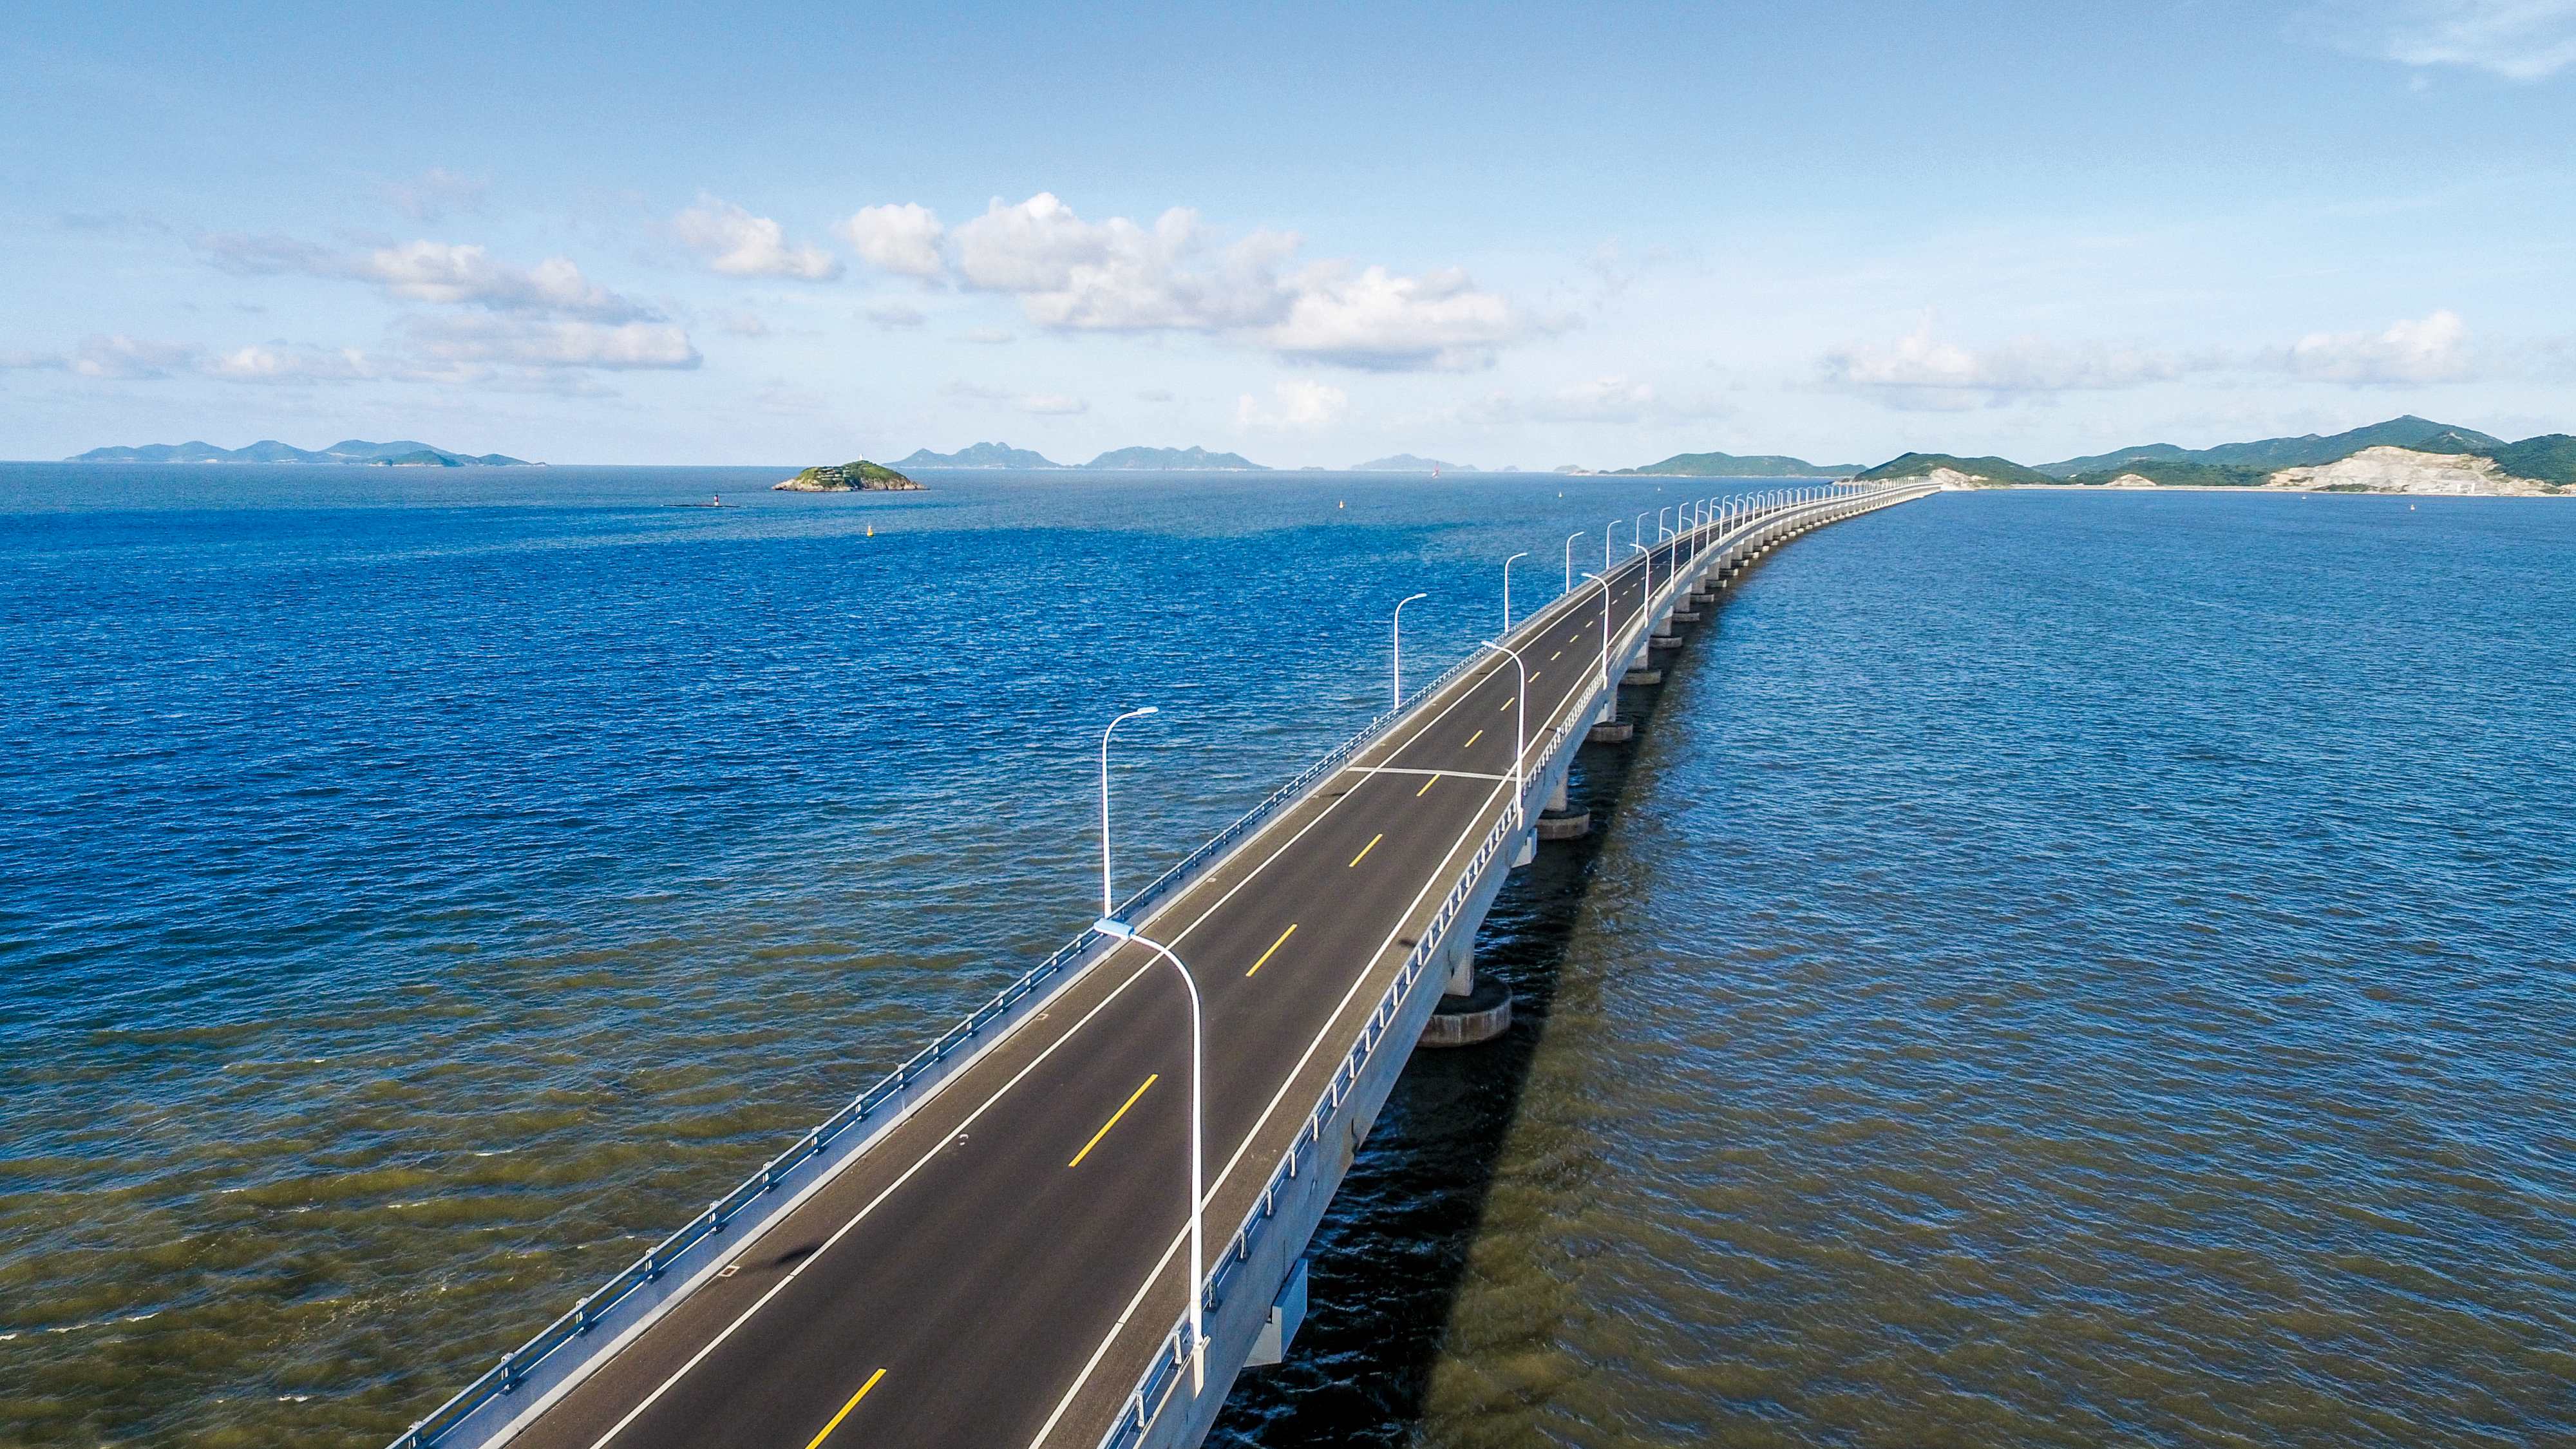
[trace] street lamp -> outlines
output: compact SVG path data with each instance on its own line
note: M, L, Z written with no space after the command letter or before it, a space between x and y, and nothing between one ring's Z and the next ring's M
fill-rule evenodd
M1522 765L1526 743L1525 727L1527 676L1526 666L1519 652L1493 640L1483 641L1483 647L1503 652L1511 658L1519 674L1519 701L1515 713L1515 750L1513 770L1516 812L1525 812L1526 788Z
M1093 927L1105 936L1144 945L1156 952L1179 972L1188 993L1191 1019L1191 1107L1188 1198L1191 1257L1189 1282L1189 1316L1194 1394L1203 1391L1205 1380L1205 1338L1202 1314L1205 1275L1203 1234L1204 1190L1203 1167L1203 1034L1200 996L1191 972L1170 948L1139 933L1128 924L1105 914Z
M1608 571L1614 558L1612 535L1620 521L1614 518L1605 526L1604 573Z
M1113 719L1103 733L1100 750L1100 785L1102 872L1102 916L1106 918L1114 915L1111 880L1110 797L1109 791L1108 751L1111 734L1119 724L1127 720L1158 713L1158 707L1144 706L1125 712Z
M1611 611L1610 585L1606 576L1587 572L1584 577L1601 583L1603 596L1601 608L1602 638L1600 653L1601 673L1601 686L1605 699L1610 701L1608 707L1612 713L1616 712L1615 694L1611 693L1609 616Z
M1395 607L1393 618L1394 650L1393 657L1393 691L1395 708L1400 710L1402 701L1401 686L1401 611L1406 604L1428 597L1426 593L1418 592L1400 601Z
M1666 512L1675 511L1674 506L1668 505L1657 510L1656 517L1658 528L1657 536L1659 543L1674 531L1666 528L1663 519Z
M1570 594L1574 576L1571 567L1571 548L1573 541L1585 535L1583 530L1569 535L1565 543L1565 593Z
M1510 555L1503 563L1503 633L1508 636L1511 626L1510 589L1510 574L1511 564L1519 558L1528 556L1527 550Z

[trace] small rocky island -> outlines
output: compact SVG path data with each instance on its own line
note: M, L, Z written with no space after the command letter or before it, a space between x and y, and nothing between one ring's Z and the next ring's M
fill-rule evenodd
M920 491L924 485L886 466L862 459L845 464L807 468L792 478L773 485L774 491L832 492L843 491Z

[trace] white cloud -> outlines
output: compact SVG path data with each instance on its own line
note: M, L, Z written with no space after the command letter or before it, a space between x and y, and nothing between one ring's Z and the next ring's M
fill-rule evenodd
M618 324L469 315L412 319L405 330L415 350L423 358L450 365L497 365L538 369L695 369L702 359L682 328L668 324L633 322Z
M2468 327L2457 314L2444 309L2417 320L2402 320L2379 332L2311 333L2285 351L2280 360L2284 369L2300 377L2353 384L2412 384L2463 380L2472 370Z
M1587 423L1629 425L1651 422L1698 421L1727 415L1734 410L1711 397L1670 397L1651 383L1613 374L1521 398L1497 393L1463 411L1466 419L1484 424L1508 424L1531 421L1554 423Z
M934 212L916 203L865 207L837 225L834 230L868 263L883 270L926 279L942 277L947 267L940 249L944 231Z
M1296 238L1263 230L1218 252L1211 267L1193 266L1203 247L1195 213L1179 207L1167 211L1148 229L1122 217L1088 223L1052 194L1041 193L1013 207L994 200L984 215L962 225L955 232L958 274L969 287L1017 295L1031 321L1056 329L1127 331L1164 330L1217 331L1263 325L1282 315L1286 303L1273 269L1296 248Z
M1405 278L1375 265L1353 275L1344 264L1325 263L1306 269L1295 282L1295 297L1287 317L1264 335L1267 343L1283 354L1373 370L1466 370L1491 365L1497 348L1530 330L1501 296L1476 290L1463 271L1451 269Z
M971 329L959 335L959 340L980 345L1001 345L1013 342L1016 337L1006 329L986 327Z
M1338 422L1348 410L1348 396L1342 389L1311 379L1293 379L1274 384L1275 408L1266 408L1250 393L1239 396L1235 420L1238 426L1299 431L1317 431Z
M841 275L842 263L818 247L788 245L779 222L752 214L740 206L703 194L697 204L679 213L672 223L674 235L712 270L723 275L769 277L809 281L829 281Z
M467 177L438 166L415 177L383 184L385 197L397 210L421 223L435 223L451 212L479 211L489 188L488 181Z
M882 328L897 329L919 328L927 321L926 315L917 309L899 304L883 304L866 308L864 314L867 320Z
M1058 331L1186 332L1218 335L1298 360L1369 370L1462 370L1489 365L1500 347L1547 328L1525 317L1504 297L1477 289L1464 272L1452 268L1414 277L1333 260L1286 271L1301 245L1296 235L1261 229L1219 246L1186 207L1167 210L1149 226L1121 217L1087 222L1056 196L1042 192L1016 205L993 199L985 213L948 232L922 207L870 207L843 224L852 245L887 269L923 277L952 276L964 288L1015 297L1031 322Z
M290 384L361 381L381 376L381 370L358 349L330 349L279 344L253 344L209 358L202 369L206 375L227 381Z
M959 380L950 382L942 390L945 395L964 400L1007 406L1023 413L1038 416L1074 415L1087 412L1089 405L1086 400L1062 394L1017 394Z
M726 334L746 338L759 338L771 335L773 330L762 316L746 307L721 314L716 318L716 326Z
M1827 354L1821 365L1828 385L1873 393L1896 406L1944 408L1997 404L2019 395L2131 388L2178 377L2210 363L2151 348L2103 343L2058 344L2031 337L2016 338L1990 348L1974 349L1935 338L1928 316L1916 331L1891 343L1850 345Z
M2576 0L2342 0L2312 9L2302 17L2302 27L2319 33L2342 48L2411 66L2460 66L2526 82L2544 79L2576 63Z
M90 336L83 341L69 359L69 369L80 376L104 379L159 379L194 368L199 362L201 351L192 345L145 340L120 334Z
M495 310L560 315L613 323L659 319L657 311L589 281L571 260L557 256L527 269L493 259L484 246L423 240L347 254L289 238L216 234L198 238L197 247L224 270L253 275L296 274L371 282L393 298L447 305L473 305Z

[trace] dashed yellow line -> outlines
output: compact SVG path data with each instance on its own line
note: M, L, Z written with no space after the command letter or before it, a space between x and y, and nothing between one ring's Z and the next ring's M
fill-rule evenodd
M818 1449L867 1394L871 1391L884 1376L886 1370L879 1367L809 1443L805 1449Z
M1249 977L1256 973L1286 941L1298 927L1297 923L1292 923L1262 954L1244 974Z
M1504 698L1497 711L1511 709L1516 701L1516 696Z
M1462 748L1471 748L1480 738L1484 731L1481 727L1467 740Z
M1549 661L1553 663L1563 652L1562 648L1552 653L1549 657Z
M1418 799L1439 781L1440 774L1435 771L1417 792Z
M1126 1113L1159 1078L1159 1074L1150 1074L1144 1081L1068 1164L1069 1168L1077 1166L1100 1142Z
M1384 835L1382 831L1373 837L1371 841L1356 855L1352 859L1346 868L1353 868L1371 852L1376 844L1383 840Z

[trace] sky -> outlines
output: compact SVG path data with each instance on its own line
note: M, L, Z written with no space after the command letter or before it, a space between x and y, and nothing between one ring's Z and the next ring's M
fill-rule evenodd
M402 438L565 463L812 463L1004 441L1074 463L1122 445L1208 446L1277 466L1345 466L1399 450L1486 466L1619 468L1706 449L1869 464L1909 449L2043 461L2158 440L2189 445L2351 427L2408 411L2514 438L2576 428L2576 0L2415 0L2089 4L960 6L35 4L0 32L0 458L49 459L105 444Z

